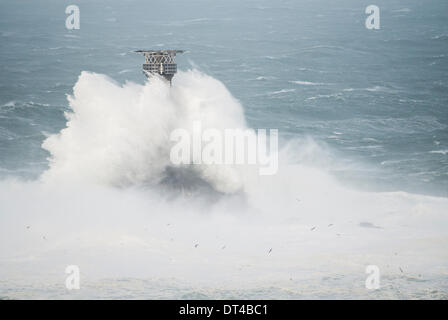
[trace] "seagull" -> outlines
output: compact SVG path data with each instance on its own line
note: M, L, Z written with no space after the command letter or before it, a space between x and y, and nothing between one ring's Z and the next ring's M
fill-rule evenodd
M268 253L269 255L272 251L272 248L270 248Z

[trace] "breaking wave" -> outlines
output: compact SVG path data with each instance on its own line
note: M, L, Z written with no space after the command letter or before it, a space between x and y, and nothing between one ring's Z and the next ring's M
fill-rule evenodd
M179 72L172 87L161 78L154 78L144 85L128 82L122 86L104 75L87 72L82 72L69 99L70 106L73 112L67 114L67 127L57 134L47 138L42 147L50 152L50 169L42 175L42 180L65 180L89 182L117 186L156 185L172 178L174 168L170 160L170 133L178 127L191 131L195 121L199 121L204 129L246 128L243 110L238 102L219 81L197 71ZM197 175L198 181L187 180L189 184L204 181L217 191L227 193L238 192L243 186L238 169L230 166L193 165L186 169L182 168L184 178Z
M121 85L103 75L87 72L81 74L69 99L70 107L65 128L45 140L42 147L49 152L49 169L35 182L0 181L0 261L2 274L7 281L0 284L0 293L17 298L31 293L20 284L38 278L36 287L48 289L32 293L33 297L67 294L60 280L67 265L78 264L83 275L82 286L95 289L80 292L81 297L107 297L110 284L127 277L142 279L175 279L189 283L193 291L198 288L247 289L251 293L268 286L297 297L306 284L318 288L316 293L337 297L348 290L358 296L364 293L365 265L375 264L381 268L384 285L379 295L385 297L409 297L413 294L427 294L427 278L444 295L448 267L446 257L447 199L397 192L381 193L356 191L343 186L325 171L335 161L331 151L308 137L285 142L279 154L279 172L271 176L259 176L258 171L246 166L217 166L197 165L176 168L169 160L169 135L174 128L190 129L194 121L201 121L205 128L247 128L242 106L218 80L194 70L177 73L172 87L155 77L143 85L130 82ZM174 297L166 293L166 286L178 287L170 282L165 286L138 291L139 284L124 293L133 292L133 299L146 294L162 298ZM95 280L109 278L106 287ZM340 279L336 281L322 281L329 277Z

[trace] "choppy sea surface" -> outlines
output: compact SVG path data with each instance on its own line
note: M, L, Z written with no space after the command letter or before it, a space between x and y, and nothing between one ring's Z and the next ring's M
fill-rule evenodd
M0 299L57 298L131 299L198 298L311 299L350 298L446 299L448 295L448 109L448 1L376 0L381 19L381 30L367 30L365 24L367 3L353 0L331 1L229 1L214 3L203 1L77 1L81 19L80 30L68 30L65 26L67 1L1 1L0 6ZM278 128L280 140L279 174L262 178L246 169L195 167L181 186L169 169L167 139L172 128L187 127L197 118L214 127ZM147 82L141 71L142 58L134 49L187 49L177 59L179 70L171 88L159 81ZM81 271L81 290L65 289L66 265L78 265ZM381 271L381 287L377 290L365 289L366 265L377 265Z

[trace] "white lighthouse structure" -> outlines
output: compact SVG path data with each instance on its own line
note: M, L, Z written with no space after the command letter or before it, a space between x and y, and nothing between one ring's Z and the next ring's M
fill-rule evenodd
M185 52L182 50L138 50L134 52L143 54L145 58L145 61L143 65L143 73L148 77L149 77L155 74L161 75L163 77L171 83L172 78L177 71L177 65L175 59L176 54Z

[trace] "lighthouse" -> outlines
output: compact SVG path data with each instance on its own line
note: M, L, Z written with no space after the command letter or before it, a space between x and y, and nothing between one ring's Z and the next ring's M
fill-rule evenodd
M175 59L176 54L183 53L183 50L138 50L134 52L141 53L144 55L145 61L143 65L143 72L148 78L155 74L157 74L161 76L171 83L172 79L174 75L177 71L177 65Z

